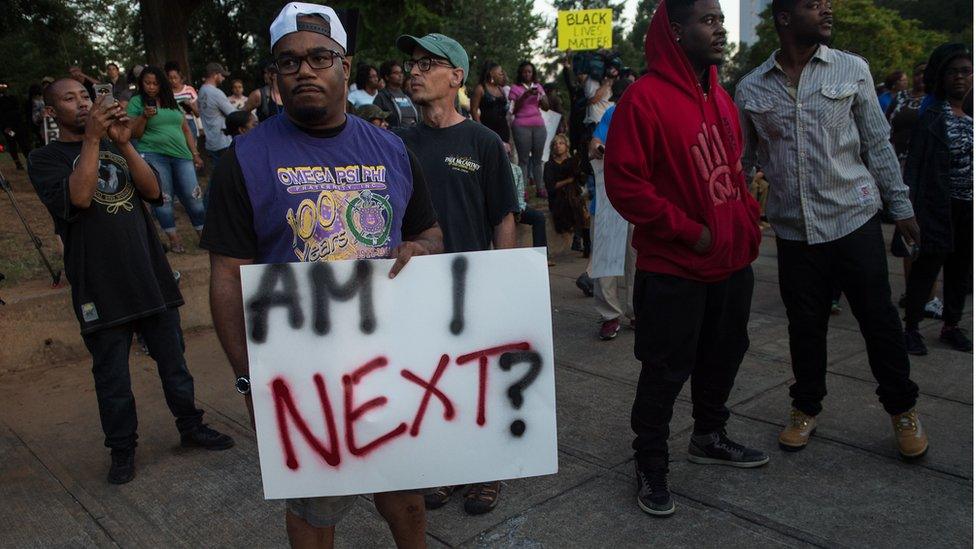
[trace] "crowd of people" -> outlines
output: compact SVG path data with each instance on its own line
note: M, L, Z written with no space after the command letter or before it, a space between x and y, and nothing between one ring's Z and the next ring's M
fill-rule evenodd
M564 111L556 83L542 84L532 62L520 63L513 83L499 64L488 61L473 74L463 45L438 33L396 39L405 60L353 68L343 22L329 6L293 2L285 6L270 27L272 61L264 67L264 85L247 95L240 79L220 90L229 74L219 63L207 64L199 91L188 84L179 65L137 67L125 75L112 64L101 82L72 67L67 78L45 80L28 102L58 124L59 138L29 154L28 174L65 244L65 264L83 337L90 352L106 446L111 448L110 483L126 483L135 475L136 419L128 375L128 348L134 331L142 334L154 358L184 445L220 450L234 441L202 423L185 360L177 307L183 302L146 204L178 253L172 201L178 197L211 258L211 307L215 329L236 377L234 386L251 406L239 267L245 264L394 257L393 277L416 255L517 247L517 222L532 226L533 245L546 246L546 217L532 197L546 200L551 224L591 261L575 283L594 300L601 340L613 340L626 319L635 331L635 355L642 365L631 416L638 506L650 515L667 516L676 510L668 485L668 436L675 398L690 377L695 422L687 457L695 463L760 468L771 456L729 438L727 400L746 352L756 259L764 226L775 232L780 290L787 312L793 371L792 405L778 442L785 451L800 451L810 442L826 391L827 327L839 291L844 294L863 334L881 403L890 417L897 448L907 460L926 454L928 439L916 408L918 388L911 379L909 356L927 352L918 325L927 312L945 322L939 338L956 351L972 351L972 343L959 326L966 295L972 291L972 52L963 44L943 44L913 70L910 88L904 73L893 74L880 97L864 59L828 46L834 25L830 2L772 1L772 17L781 47L737 84L733 98L718 81L727 36L719 0L665 0L653 15L646 42L647 72L640 78L607 55L567 55L560 75L571 102ZM424 545L425 510L447 505L458 486L374 495L374 502L401 547ZM296 194L275 183L281 167L352 165L387 167L383 190L314 190ZM331 545L335 527L356 500L351 496L288 500L285 527L294 546ZM885 215L897 226L891 252L906 259L905 324L892 300L882 223ZM463 508L472 515L492 511L501 495L498 480L467 486ZM562 115L545 160L546 110ZM204 152L213 169L206 192L197 183ZM939 271L944 272L940 308L933 305ZM350 225L319 218L330 212ZM383 217L366 223L367 210Z

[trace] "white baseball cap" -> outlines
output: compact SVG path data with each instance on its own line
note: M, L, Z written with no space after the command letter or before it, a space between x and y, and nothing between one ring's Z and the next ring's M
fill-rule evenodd
M345 52L347 48L347 35L340 19L332 7L317 4L298 2L289 2L280 12L270 27L270 43L271 49L283 37L288 34L299 31L315 32L329 37L338 43ZM324 20L322 24L299 23L298 18L304 15L318 16Z

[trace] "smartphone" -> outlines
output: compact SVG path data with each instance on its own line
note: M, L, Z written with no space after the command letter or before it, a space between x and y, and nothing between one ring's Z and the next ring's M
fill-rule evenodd
M94 84L94 91L96 96L99 97L106 95L113 96L113 84Z
M154 113L157 111L157 103L156 99L151 98L147 98L145 102L145 107L149 110Z
M605 154L605 146L602 144L598 144L596 148L598 152L602 155Z

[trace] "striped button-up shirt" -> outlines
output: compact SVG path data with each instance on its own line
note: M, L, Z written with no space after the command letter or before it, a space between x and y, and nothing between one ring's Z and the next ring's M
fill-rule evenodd
M837 240L856 230L886 206L895 220L907 219L914 215L907 188L903 182L899 164L889 140L890 128L879 108L873 80L867 63L861 57L822 46L804 68L798 82L790 83L775 59L777 51L764 63L741 80L736 89L736 99L745 135L743 166L747 173L758 164L770 184L766 215L779 238L816 244Z

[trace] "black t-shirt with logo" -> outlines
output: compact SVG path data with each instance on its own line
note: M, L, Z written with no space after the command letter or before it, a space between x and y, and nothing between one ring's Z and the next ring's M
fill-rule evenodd
M108 141L102 141L99 156L99 181L90 206L82 210L70 202L69 179L81 154L82 142L55 142L30 152L28 169L30 179L39 197L53 217L56 232L64 242L65 269L72 291L73 306L84 334L162 312L168 308L182 305L183 301L145 203L133 184L127 163L117 148Z
M500 138L493 131L470 119L447 128L433 128L423 124L396 131L411 152L417 156L425 173L435 211L444 235L445 252L460 252L486 250L491 248L494 228L510 213L518 213L511 167Z

